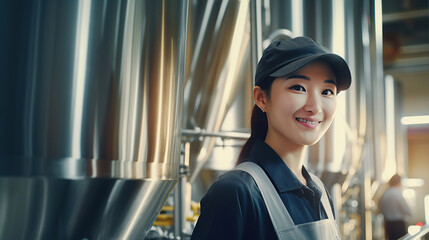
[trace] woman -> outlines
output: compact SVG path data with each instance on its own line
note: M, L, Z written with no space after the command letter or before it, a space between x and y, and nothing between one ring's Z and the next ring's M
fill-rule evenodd
M340 239L339 232L334 220L331 201L323 184L316 176L308 173L303 164L306 146L316 144L330 126L334 117L338 92L348 89L351 83L350 71L345 61L340 56L327 52L308 37L299 37L289 40L275 41L265 50L257 68L253 93L255 104L252 115L251 126L251 135L241 152L235 169L224 174L215 182L201 201L201 215L193 232L192 239Z

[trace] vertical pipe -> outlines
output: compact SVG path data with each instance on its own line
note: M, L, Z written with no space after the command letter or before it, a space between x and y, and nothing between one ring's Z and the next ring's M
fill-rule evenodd
M383 168L381 164L386 161L386 126L385 122L386 116L385 91L385 86L382 57L382 15L381 0L371 0L369 6L372 23L370 31L371 31L371 41L372 49L371 54L372 80L372 87L374 91L374 105L374 110L372 114L374 125L375 165L375 170L376 170L374 178L376 180L380 180L381 178Z
M395 145L396 159L396 163L398 167L398 174L405 177L408 170L408 155L407 132L407 127L401 123L401 118L403 115L403 92L402 85L399 81L395 81L394 85L395 107L396 105L395 111L396 109L395 116L395 126L396 140Z
M363 74L362 89L365 89L362 94L366 93L367 111L367 118L365 154L362 158L362 183L361 187L363 205L361 209L361 216L363 217L362 226L365 239L372 239L372 201L371 180L378 180L381 176L381 164L385 159L385 136L386 132L385 125L384 82L382 58L382 17L381 0L368 0L362 3L361 27L362 31L363 57Z
M187 209L189 209L191 205L190 199L187 198L188 194L191 190L191 186L188 182L189 167L190 153L190 142L186 141L183 145L183 153L181 157L179 171L179 180L175 190L174 201L174 231L175 239L181 239L185 238L185 228Z
M261 0L251 0L250 3L250 14L251 30L250 35L251 33L251 68L252 76L254 76L255 76L256 70L257 65L259 60L262 56L263 47L262 46L262 16L261 18L262 11ZM252 77L252 81L254 81L253 77Z
M362 219L361 226L364 239L372 240L371 231L371 216L368 211L369 209L369 203L370 183L372 164L375 160L374 149L376 147L371 144L366 144L366 153L362 159L362 171L360 172L362 181L361 184L361 190L362 192L360 201L361 203L361 215ZM371 86L371 73L370 36L371 34L368 28L369 24L368 20L370 19L369 0L363 2L361 20L363 53L363 75L364 73L362 84L366 94L367 102L373 103L372 98L373 94ZM368 142L371 143L374 136L373 121L368 121L368 133L366 137L372 139ZM372 113L373 104L367 104L368 111L366 112ZM369 119L373 114L369 114Z
M385 88L386 116L385 120L386 132L386 157L382 164L381 178L386 181L398 171L398 166L396 158L396 141L395 126L396 120L400 116L396 117L396 113L395 109L396 105L395 92L395 83L393 78L391 75L387 75L384 79L385 83ZM403 172L400 173L403 174Z
M303 17L304 19L303 1L301 0L292 0L291 5L292 23L292 28L291 30L295 36L300 36L304 34L304 24Z

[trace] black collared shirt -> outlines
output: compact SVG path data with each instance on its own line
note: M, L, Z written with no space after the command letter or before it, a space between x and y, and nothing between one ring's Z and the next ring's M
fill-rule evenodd
M195 228L191 239L277 239L270 217L261 194L253 178L246 172L242 171L232 170L222 175L211 187L201 201L201 214ZM321 204L321 191L311 179L310 175L304 167L302 171L303 175L307 181L307 186L302 184L273 149L268 145L260 140L256 140L253 145L249 157L246 161L251 161L261 166L274 185L295 224L300 224L328 218Z

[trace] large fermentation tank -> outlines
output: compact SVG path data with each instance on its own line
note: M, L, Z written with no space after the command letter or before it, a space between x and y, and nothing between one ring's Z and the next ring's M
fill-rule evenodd
M218 133L229 109L237 94L241 90L245 80L251 80L247 74L249 70L250 45L249 0L205 1L192 0L190 6L189 17L188 58L184 99L184 108L183 125L185 129L203 133ZM189 182L194 182L213 150L216 138L211 137L191 140ZM250 94L251 89L246 89Z
M187 27L187 1L166 0L160 1L151 0L133 1L78 0L74 1L0 1L0 225L0 239L142 239L154 221L166 199L177 181L179 160Z

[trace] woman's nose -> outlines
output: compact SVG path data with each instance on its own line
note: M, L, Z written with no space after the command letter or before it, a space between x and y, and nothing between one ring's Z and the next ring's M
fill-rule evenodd
M306 112L310 112L314 114L316 114L322 111L321 101L320 96L319 96L316 94L308 94L304 108L304 109Z

